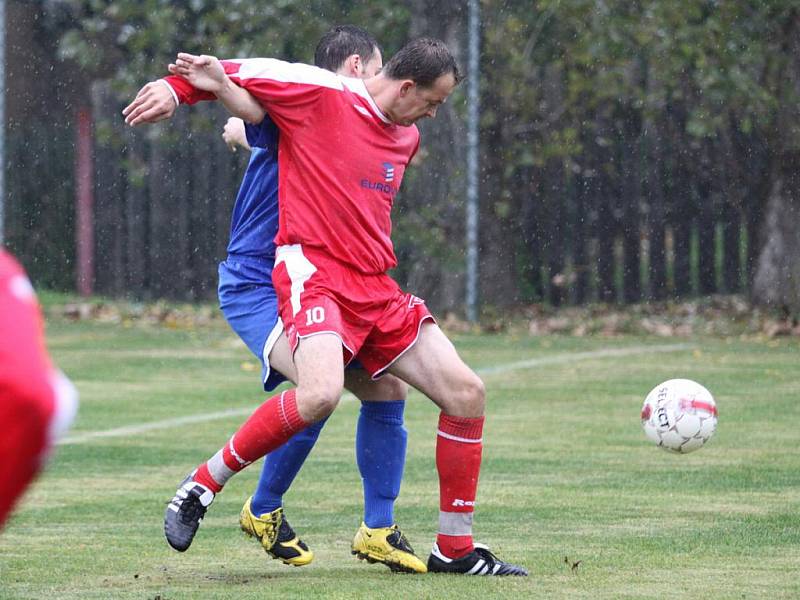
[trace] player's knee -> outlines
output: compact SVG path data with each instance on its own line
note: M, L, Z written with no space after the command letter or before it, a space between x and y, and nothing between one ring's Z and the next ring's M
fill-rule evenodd
M338 404L341 394L341 388L329 387L321 387L313 389L298 391L298 404L302 405L301 412L306 418L312 422L316 422L328 416L334 411Z
M483 381L475 373L471 373L461 384L459 394L461 409L471 416L483 416L485 409L485 387Z
M341 395L341 389L337 392L326 393L319 396L317 404L319 412L319 419L324 418L332 414L338 405Z

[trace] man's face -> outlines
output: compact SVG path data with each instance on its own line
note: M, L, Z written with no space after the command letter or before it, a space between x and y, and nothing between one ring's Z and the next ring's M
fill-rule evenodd
M404 81L400 88L395 104L391 111L391 120L400 125L409 126L426 117L434 118L439 106L444 103L456 86L456 82L452 73L448 73L441 76L428 87L421 87L410 81Z

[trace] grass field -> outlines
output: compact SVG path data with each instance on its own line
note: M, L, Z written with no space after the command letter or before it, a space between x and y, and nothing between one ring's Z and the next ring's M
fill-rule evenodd
M237 514L258 476L258 465L232 480L210 510L191 549L183 555L169 550L162 536L164 506L185 473L216 450L262 397L256 363L221 322L193 330L56 321L48 323L50 352L81 390L81 410L74 428L0 536L0 599L218 598L799 598L800 562L800 343L796 340L525 337L457 335L453 339L467 361L483 374L489 392L484 458L475 528L477 539L489 543L499 556L528 566L531 577L510 579L396 575L379 565L366 565L349 556L349 544L361 517L360 484L352 449L358 402L346 396L286 499L287 515L318 556L309 567L291 568L267 559L258 546L238 531ZM700 380L716 395L721 423L711 444L692 455L676 457L647 443L637 418L644 395L661 380L679 376ZM438 491L433 454L437 412L428 400L412 393L406 412L409 446L406 476L395 516L421 557L426 557L436 532ZM192 415L202 417L192 424L175 420ZM573 571L564 559L581 564Z

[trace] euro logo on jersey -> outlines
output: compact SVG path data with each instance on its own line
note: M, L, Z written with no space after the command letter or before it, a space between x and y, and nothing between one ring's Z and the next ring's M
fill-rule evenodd
M395 168L390 162L383 162L381 165L381 173L384 181L373 181L366 178L362 179L360 183L361 187L386 193L392 196L397 193L397 188L392 185L395 177Z

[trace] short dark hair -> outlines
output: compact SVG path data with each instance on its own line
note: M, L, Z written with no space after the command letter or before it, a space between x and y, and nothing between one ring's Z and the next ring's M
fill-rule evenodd
M314 62L316 66L332 71L338 70L349 56L356 54L366 63L372 59L376 51L380 51L380 47L374 37L364 29L351 25L341 25L333 28L323 35L315 49Z
M460 82L463 77L459 70L454 57L442 40L431 38L418 38L408 43L384 65L382 73L388 77L395 80L409 79L415 82L419 87L429 87L440 77L449 73L453 75L456 83Z

